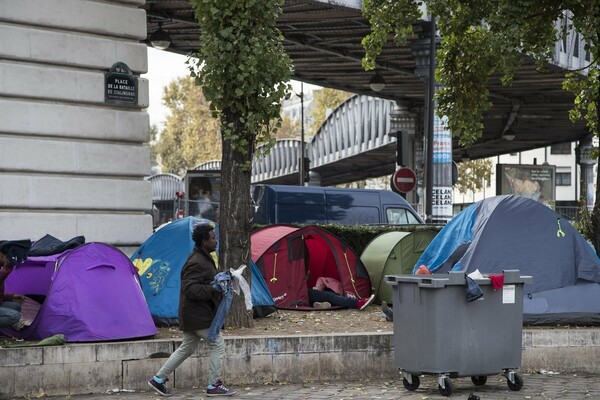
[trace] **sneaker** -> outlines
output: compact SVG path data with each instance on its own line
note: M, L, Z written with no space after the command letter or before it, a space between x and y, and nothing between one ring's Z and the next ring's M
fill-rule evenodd
M331 303L327 302L314 302L313 304L313 308L318 309L329 309L332 307Z
M213 388L207 387L207 392L206 392L208 397L217 396L231 396L236 394L236 392L237 391L226 388L221 380L219 379L213 386Z
M164 383L160 383L158 382L153 378L148 381L148 385L153 388L156 392L163 396L172 396L173 392L168 389L165 384L170 379L165 379Z
M373 293L370 297L361 299L357 301L356 306L357 309L362 311L363 310L369 305L371 304L371 303L374 299L375 295Z

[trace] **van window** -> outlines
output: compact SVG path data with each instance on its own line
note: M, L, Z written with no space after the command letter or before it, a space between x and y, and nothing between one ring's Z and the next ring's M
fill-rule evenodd
M378 207L371 207L353 206L350 208L331 206L327 206L327 223L346 225L377 224L380 220L380 215Z
M403 208L396 208L390 207L386 209L386 214L388 223L393 224L419 224L421 223L417 218L410 210Z
M303 204L280 204L276 206L276 218L275 222L284 224L305 223L309 224L320 223L326 219L325 208L321 205L307 204Z

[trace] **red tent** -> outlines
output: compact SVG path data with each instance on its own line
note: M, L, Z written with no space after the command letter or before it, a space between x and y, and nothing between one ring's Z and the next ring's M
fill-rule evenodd
M309 226L301 228L285 225L271 225L254 232L251 236L252 259L260 270L278 308L299 309L309 309L307 285L313 286L319 277L333 278L341 282L343 296L360 299L371 295L371 286L369 276L365 267L356 253L335 235L317 226ZM306 282L307 269L311 278Z

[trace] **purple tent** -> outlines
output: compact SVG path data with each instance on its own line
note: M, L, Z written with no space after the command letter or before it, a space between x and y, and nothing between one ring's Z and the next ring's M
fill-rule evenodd
M16 337L38 340L58 334L64 334L69 342L82 342L126 339L150 336L157 332L140 286L138 274L127 256L115 247L102 243L89 243L56 255L28 258L24 263L17 265L5 282L5 288L7 292L23 294L35 298L44 298L43 303L33 323L20 331L9 328L0 328L0 334Z

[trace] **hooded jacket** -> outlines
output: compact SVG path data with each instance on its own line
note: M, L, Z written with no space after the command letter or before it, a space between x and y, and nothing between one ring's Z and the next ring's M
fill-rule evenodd
M187 331L209 328L216 314L217 309L222 297L221 293L214 289L211 284L217 272L217 269L213 259L209 254L195 246L184 265L181 274L181 283L179 307L179 329Z

